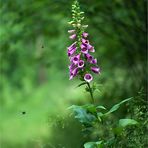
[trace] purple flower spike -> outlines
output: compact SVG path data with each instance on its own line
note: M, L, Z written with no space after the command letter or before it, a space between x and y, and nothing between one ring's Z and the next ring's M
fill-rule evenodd
M81 35L85 38L89 37L88 36L88 33L85 32Z
M76 34L74 34L69 37L71 40L72 40L76 38Z
M75 30L68 30L68 33L73 34L71 33L75 33Z
M90 82L94 79L93 78L91 74L85 74L84 79L85 81L89 83Z
M93 64L97 64L97 59L92 59L91 63Z
M80 54L77 55L71 58L71 60L75 65L78 64L78 63L80 59Z
M100 73L100 69L97 63L97 59L93 56L93 54L95 51L93 44L91 46L91 44L88 39L89 35L90 34L84 31L88 25L81 24L84 17L80 15L80 16L76 14L82 13L84 13L79 10L79 8L77 0L75 0L74 4L72 6L72 19L69 23L72 27L72 28L68 30L69 38L70 39L72 40L73 44L70 45L67 49L67 53L69 60L69 78L70 80L74 78L74 77L78 77L80 80L85 81L88 83L92 81L93 80L93 76L92 73L96 73L98 74Z
M100 72L100 68L96 67L91 67L91 70L95 73L99 74Z
M82 60L80 60L78 64L78 68L83 68L84 66L84 61Z
M74 52L78 49L76 48L71 48L70 51L69 49L67 53L69 57L74 54Z

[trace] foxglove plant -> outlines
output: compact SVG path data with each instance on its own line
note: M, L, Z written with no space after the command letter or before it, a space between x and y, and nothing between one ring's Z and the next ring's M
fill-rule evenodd
M93 82L93 84L91 88L90 82L94 81L93 80L93 74L100 74L100 69L97 63L97 59L92 55L96 52L94 48L90 43L88 39L89 34L85 31L88 26L83 24L84 16L84 12L81 12L80 9L79 4L77 0L75 0L73 5L72 6L72 19L69 23L72 27L72 29L67 31L70 34L69 39L73 41L69 47L67 49L67 54L69 58L70 63L69 66L69 79L72 80L75 76L83 82L77 86L79 86L87 84L86 91L90 93L92 100L92 104L88 104L80 106L76 105L72 105L72 106L68 108L72 109L75 113L75 118L76 118L82 123L84 127L84 131L85 131L90 134L92 134L95 130L96 124L100 126L105 126L107 129L108 125L105 124L109 122L104 123L107 117L108 116L112 113L118 110L119 107L124 103L132 99L130 98L126 99L114 105L111 109L107 111L105 107L100 105L96 105L94 101L93 93L96 89L96 87ZM104 139L104 136L100 135L97 142L88 142L84 144L84 148L94 148L98 147L99 148L111 146L115 147L116 139L118 135L112 131L111 131L114 136L109 139ZM130 125L136 125L139 123L138 122L132 119L120 119L119 122L119 127L117 128L125 128L125 126ZM110 127L107 131L110 132ZM119 135L121 134L120 132ZM114 142L111 141L113 140Z
M85 31L88 26L83 24L84 16L84 12L81 12L80 9L79 4L77 0L75 0L73 5L72 6L72 19L69 23L72 27L72 29L67 31L70 34L69 39L73 41L73 42L67 49L67 54L69 58L70 63L69 66L69 79L71 80L75 77L79 78L80 80L84 81L83 83L88 85L88 91L89 91L94 103L93 93L92 95L92 90L89 83L93 80L93 73L96 74L100 74L100 68L99 68L97 63L97 59L92 55L95 51L94 47L91 45L88 39L89 34Z

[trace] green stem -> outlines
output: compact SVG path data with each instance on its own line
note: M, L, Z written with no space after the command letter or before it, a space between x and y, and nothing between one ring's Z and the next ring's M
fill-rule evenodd
M95 101L93 95L92 89L89 83L87 81L87 83L91 97L93 104L95 104Z

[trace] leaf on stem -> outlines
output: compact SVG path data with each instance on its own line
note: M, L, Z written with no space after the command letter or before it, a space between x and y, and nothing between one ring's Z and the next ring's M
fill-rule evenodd
M84 144L84 148L103 148L103 141L99 141L95 142L88 142Z
M120 119L119 122L119 126L124 127L132 125L138 125L138 122L136 120L132 119Z
M104 115L107 115L119 109L120 106L126 102L131 100L132 98L133 97L126 99L117 104L116 104Z
M79 121L80 122L84 124L91 125L92 125L92 124L96 119L96 117L92 114L88 112L87 111L84 107L85 106L79 106L73 105L70 107L68 108L73 110L75 114L75 119L76 117Z
M97 106L96 109L100 109L107 110L105 107L100 105L101 106Z
M87 112L89 112L95 114L96 114L96 110L97 112L95 105L91 104L85 104L87 105L83 105L83 108L87 110Z
M81 83L76 87L79 87L88 83L84 82L83 82Z

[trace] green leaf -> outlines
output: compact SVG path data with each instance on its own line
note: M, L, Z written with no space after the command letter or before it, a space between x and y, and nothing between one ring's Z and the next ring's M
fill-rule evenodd
M98 117L102 117L104 114L102 112L98 112L97 115Z
M119 109L120 106L126 102L131 100L132 98L133 97L126 99L117 104L116 104L104 115L107 115Z
M83 105L82 107L87 110L87 111L91 113L96 114L96 110L97 112L96 107L96 106L92 104L85 104L87 105Z
M84 82L83 82L81 83L76 87L79 87L88 83Z
M96 109L101 109L105 110L107 109L103 106L97 106Z
M101 91L99 89L100 86L103 86L94 82L92 85L92 90L93 92L98 91L100 94Z
M100 93L102 92L98 89L95 89L96 92Z
M95 148L96 143L94 142L88 142L84 144L84 148Z
M103 141L99 141L95 142L88 142L84 144L84 148L103 148Z
M84 124L91 125L92 125L92 121L93 123L96 119L96 117L90 113L89 114L85 108L84 110L84 106L79 106L73 105L70 107L68 108L73 110L75 114L75 119L76 117L79 121L80 122Z
M100 122L102 121L101 116L102 118L104 114L102 112L98 112L97 115L98 118Z
M120 119L119 122L119 126L124 127L132 125L137 125L138 123L136 120L132 119Z

